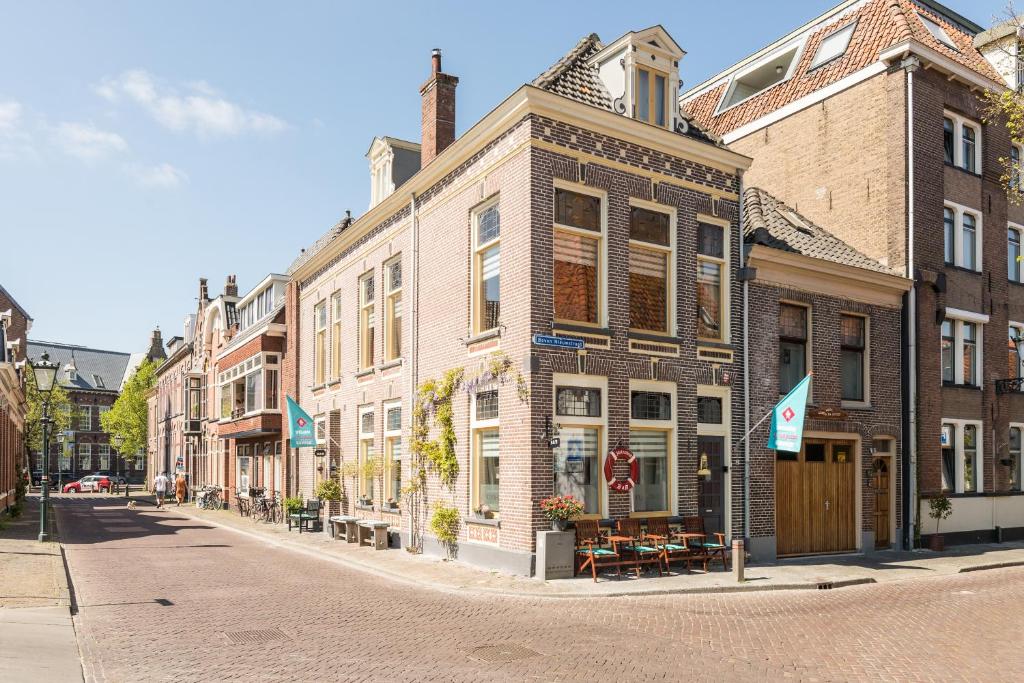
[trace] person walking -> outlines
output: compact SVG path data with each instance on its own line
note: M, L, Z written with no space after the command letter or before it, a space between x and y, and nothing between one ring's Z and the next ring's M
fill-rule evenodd
M177 506L180 506L186 497L187 484L183 473L179 472L175 482L175 493Z
M158 509L162 508L166 495L169 482L166 472L161 472L154 480L154 489L157 499L157 507Z

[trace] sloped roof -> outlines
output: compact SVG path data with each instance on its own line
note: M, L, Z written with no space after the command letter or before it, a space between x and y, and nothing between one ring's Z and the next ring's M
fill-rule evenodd
M723 135L863 69L878 60L882 51L907 40L916 40L953 61L993 81L1001 83L1002 78L974 46L974 34L970 28L945 16L933 8L937 3L918 4L909 0L869 0L862 4L856 4L833 20L812 28L790 79L777 84L724 111L717 111L731 80L732 66L707 81L711 86L692 95L683 104L683 109L714 134ZM840 57L810 71L810 66L822 40L834 31L855 21L856 25L846 52ZM957 48L951 48L935 38L921 21L919 13L941 25ZM779 41L778 46L799 44L799 39L795 38L787 43Z
M131 358L131 354L120 352L96 349L69 344L29 340L26 353L31 360L38 360L44 352L49 354L50 360L59 364L58 379L61 386L71 389L118 392ZM73 360L77 371L75 380L69 380L64 368Z
M891 275L901 275L895 271L867 256L823 228L815 224L761 188L751 187L744 191L744 231L746 244L757 244L839 264Z

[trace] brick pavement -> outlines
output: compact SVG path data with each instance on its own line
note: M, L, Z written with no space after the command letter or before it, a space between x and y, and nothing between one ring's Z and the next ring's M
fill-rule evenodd
M619 597L600 600L527 598L436 591L399 583L275 546L165 510L141 506L134 512L107 498L86 496L59 501L62 529L78 603L76 620L88 681L211 680L566 680L779 680L1014 680L1024 676L1024 654L1006 639L1024 628L1024 614L1006 607L1024 600L1024 568L1011 568L825 591Z

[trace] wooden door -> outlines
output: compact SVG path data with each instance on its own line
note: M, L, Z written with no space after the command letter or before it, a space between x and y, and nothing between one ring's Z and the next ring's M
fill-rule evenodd
M698 436L698 454L707 455L710 472L710 477L700 479L698 486L698 514L703 518L705 533L712 534L716 532L725 533L724 522L724 437L718 436Z
M776 539L778 555L791 555L849 551L855 549L856 514L855 459L852 443L846 442L805 439L800 454L781 452L776 453Z
M887 456L874 458L873 488L875 495L874 514L875 548L887 548L891 546L891 525L890 508L891 502L890 479L890 458Z

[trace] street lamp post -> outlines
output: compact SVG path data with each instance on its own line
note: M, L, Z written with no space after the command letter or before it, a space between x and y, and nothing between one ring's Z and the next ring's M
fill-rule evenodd
M50 396L55 383L58 365L50 361L47 353L43 353L39 361L32 364L36 387L42 397L42 414L41 421L43 433L43 470L40 515L40 529L38 540L43 542L48 540L47 510L49 495L49 426L50 420L48 412Z

